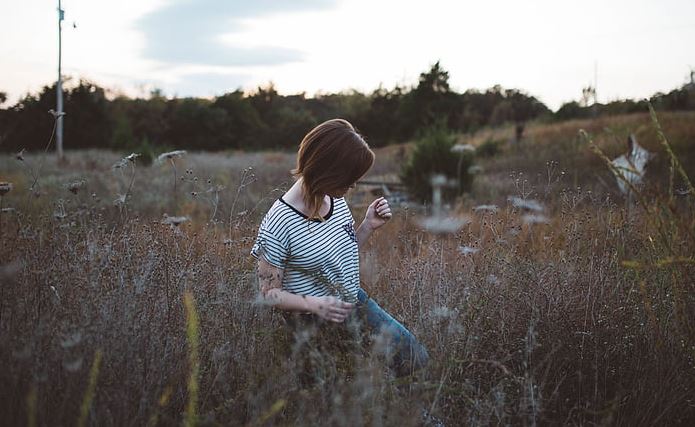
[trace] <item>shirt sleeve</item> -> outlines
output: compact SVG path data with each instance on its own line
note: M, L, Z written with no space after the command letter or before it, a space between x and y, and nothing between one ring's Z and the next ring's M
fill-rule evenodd
M252 248L251 253L252 256L258 259L263 259L273 266L284 270L288 257L288 248L286 242L285 242L266 227L265 220L260 226L257 238Z

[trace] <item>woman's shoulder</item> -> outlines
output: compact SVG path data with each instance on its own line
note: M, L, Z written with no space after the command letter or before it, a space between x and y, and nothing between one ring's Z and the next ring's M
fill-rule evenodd
M339 215L350 214L351 214L350 209L344 197L339 197L341 198L334 198L334 213Z
M294 220L294 212L278 197L270 207L262 221L262 225L268 227L272 226L276 227L285 224Z

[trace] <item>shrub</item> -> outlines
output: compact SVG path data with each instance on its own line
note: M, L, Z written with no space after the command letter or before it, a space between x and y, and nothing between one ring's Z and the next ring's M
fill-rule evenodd
M480 157L493 157L498 154L502 145L504 141L490 138L483 142L480 146L478 146L476 150L476 154Z
M446 176L449 182L453 184L444 188L442 196L446 199L451 199L470 189L474 176L468 171L473 163L473 153L465 151L459 153L451 152L455 142L455 136L444 127L439 125L427 129L416 142L412 155L401 171L401 180L407 187L410 194L419 200L424 201L431 200L432 195L431 176L438 174L442 174Z

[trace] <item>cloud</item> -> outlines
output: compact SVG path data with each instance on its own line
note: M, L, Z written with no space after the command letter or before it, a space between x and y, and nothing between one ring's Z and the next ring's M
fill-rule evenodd
M227 66L276 65L303 60L303 54L300 50L276 46L261 46L252 48L232 45L221 41L221 36L240 31L240 23L242 19L264 16L281 13L326 9L335 5L336 0L292 0L257 0L251 1L229 0L179 0L147 14L136 23L136 28L145 35L145 45L143 53L147 59L152 59L171 64L181 65L185 64Z
M225 93L232 92L242 87L249 82L249 77L244 75L232 74L204 73L191 73L180 77L176 82L170 83L165 83L160 85L165 93L179 97L219 96Z

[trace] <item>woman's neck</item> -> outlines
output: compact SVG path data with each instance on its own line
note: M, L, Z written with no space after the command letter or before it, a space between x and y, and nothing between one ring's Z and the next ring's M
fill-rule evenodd
M307 216L311 215L311 210L307 205L305 199L305 192L303 184L303 179L300 177L282 197L284 201ZM320 209L319 210L319 215L324 218L330 210L331 202L329 196L325 195Z

